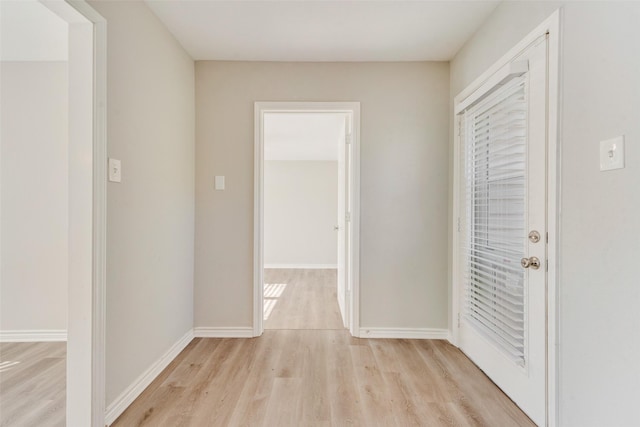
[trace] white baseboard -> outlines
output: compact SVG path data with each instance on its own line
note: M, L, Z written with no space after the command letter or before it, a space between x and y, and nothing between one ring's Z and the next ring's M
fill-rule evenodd
M360 338L380 338L403 339L428 339L449 340L449 331L446 329L422 328L374 328L360 327Z
M186 334L175 343L164 355L153 364L121 393L112 403L107 406L105 417L105 424L108 426L112 424L127 408L178 355L192 340L194 336L193 330L189 330Z
M0 342L63 342L67 341L67 330L5 330L0 332Z
M337 269L337 264L265 264L264 267L266 269Z
M200 338L253 338L253 327L196 327L194 330L195 337Z

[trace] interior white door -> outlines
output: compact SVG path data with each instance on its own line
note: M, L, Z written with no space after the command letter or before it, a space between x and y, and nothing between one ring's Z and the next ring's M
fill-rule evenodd
M538 425L546 424L546 238L547 234L546 211L546 163L547 47L546 38L541 38L514 60L521 64L528 64L528 70L519 76L501 80L476 102L467 107L459 116L462 160L460 230L460 258L459 333L460 348Z
M346 169L346 138L347 120L345 116L344 129L339 140L338 149L338 206L336 223L337 227L337 297L340 310L344 325L346 328L348 320L347 316L346 291L346 245L345 222L346 208L347 204L346 193L347 178Z
M344 137L341 138L339 158L339 183L340 187L339 191L340 203L341 209L339 213L339 243L340 247L338 253L338 282L342 284L342 296L344 305L342 311L344 326L350 329L353 327L352 274L352 241L353 237L351 217L352 207L351 195L352 189L352 151L353 117L353 113L346 113L345 118Z

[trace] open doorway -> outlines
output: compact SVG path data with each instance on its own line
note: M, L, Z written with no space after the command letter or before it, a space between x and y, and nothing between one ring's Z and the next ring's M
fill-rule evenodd
M338 264L338 253L344 254L345 239L339 239L341 229L339 218L345 216L344 203L340 203L339 197L344 198L346 182L339 169L344 168L344 162L340 162L340 151L344 149L345 128L348 119L346 113L332 113L303 112L299 113L267 113L264 117L264 291L264 329L343 329L345 324L338 302L338 277L344 277L344 263Z
M0 425L59 425L65 422L66 371L69 257L68 121L69 89L68 78L68 23L38 2L1 2L0 7L0 26L2 33L0 76L0 108L2 115L0 120L2 201L1 209L0 340Z
M261 335L265 327L272 329L338 329L348 327L353 336L358 334L358 300L357 285L359 260L358 251L358 215L359 103L256 103L256 125L254 267L254 335Z
M2 32L2 138L0 210L0 252L2 305L0 321L0 354L1 425L104 425L104 382L103 343L105 225L106 127L106 23L86 2L45 1L0 2L0 16Z

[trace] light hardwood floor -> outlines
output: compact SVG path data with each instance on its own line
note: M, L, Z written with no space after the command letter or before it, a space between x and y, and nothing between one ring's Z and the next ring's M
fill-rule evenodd
M332 320L330 329L318 329L323 313L334 313L330 317L336 319L335 286L331 292L331 274L298 271L280 272L281 276L266 276L274 283L294 283L283 295L281 309L287 309L286 297L292 297L314 314L293 316L303 329L289 328L266 330L262 337L247 339L194 339L114 423L113 427L148 426L185 427L262 426L266 427L359 426L487 426L491 427L534 426L524 413L457 349L445 341L419 340L357 339ZM65 408L65 343L27 343L23 344L0 344L2 367L0 374L0 426L64 426ZM316 283L314 290L322 288L315 302L303 301L301 295L310 295L309 283ZM307 285L296 286L307 273L311 279Z
M40 427L65 426L66 408L66 342L54 342L52 343L0 343L0 426Z
M444 341L428 340L376 340L352 338L343 327L336 300L335 270L265 270L265 303L274 302L272 309L267 308L266 330L262 337L250 339L195 339L117 420L114 427L145 426L262 426L266 427L357 426L479 426L503 427L534 425L490 380L457 349Z
M489 379L458 350L444 341L420 340L357 339L350 336L346 330L269 330L257 339L195 339L117 420L114 426L264 426L268 427L307 426L483 426L501 427L534 425Z
M335 269L264 269L265 284L264 293L265 321L264 325L265 329L340 329L344 328L337 301L337 273Z

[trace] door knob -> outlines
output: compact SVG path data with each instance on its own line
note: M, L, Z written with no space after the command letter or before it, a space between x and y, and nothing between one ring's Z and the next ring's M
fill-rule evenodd
M521 261L521 266L524 268L531 268L535 270L539 269L540 265L541 265L540 260L536 257L532 257L528 258L522 258Z
M535 230L532 230L528 235L529 240L533 243L537 243L539 242L541 237L539 232Z

